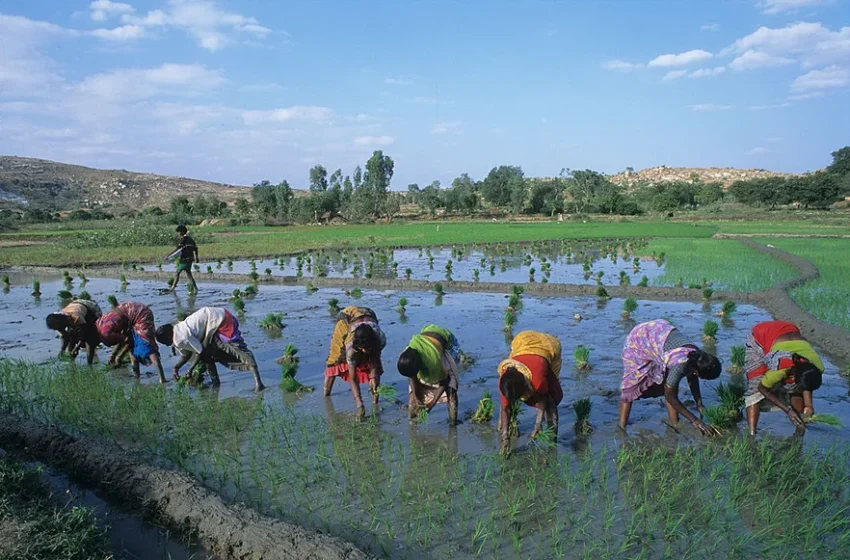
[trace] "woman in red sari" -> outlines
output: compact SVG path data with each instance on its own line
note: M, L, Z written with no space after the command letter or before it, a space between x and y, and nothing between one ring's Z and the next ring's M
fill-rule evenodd
M97 322L97 328L101 339L104 344L115 347L108 363L115 366L126 353L130 353L130 359L135 377L140 377L140 364L148 365L153 364L157 370L161 384L166 382L155 337L154 316L149 307L143 304L135 302L125 302L101 317Z

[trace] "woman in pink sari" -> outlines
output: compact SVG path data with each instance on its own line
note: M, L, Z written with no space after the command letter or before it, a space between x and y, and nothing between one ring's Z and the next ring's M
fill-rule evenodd
M703 351L691 343L675 327L665 320L656 320L637 325L627 336L622 353L624 368L619 409L619 426L624 430L627 424L633 401L644 398L665 396L669 421L677 425L680 413L705 436L710 431L700 418L690 412L678 398L678 388L682 379L686 377L700 414L704 410L698 379L710 380L715 379L721 374L721 364L716 357Z
M161 384L167 382L163 370L155 337L154 316L149 307L143 304L134 302L128 302L120 305L101 317L97 322L97 328L102 342L108 346L115 346L108 363L112 365L119 363L124 354L129 352L131 364L136 377L140 377L140 364L148 365L153 364L157 370Z

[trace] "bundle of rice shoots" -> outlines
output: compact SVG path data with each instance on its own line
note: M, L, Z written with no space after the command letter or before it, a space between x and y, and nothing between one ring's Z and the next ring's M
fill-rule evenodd
M732 365L728 369L731 374L739 374L743 372L746 358L746 348L743 346L733 346L731 349L731 355L730 360Z
M266 330L282 330L285 326L282 321L283 321L284 313L269 313L260 321L259 326Z
M118 307L119 303L116 296L114 295L110 295L106 298L111 307L114 308Z
M841 421L837 416L830 414L814 414L808 418L807 421L813 423L818 423L838 428L843 427L843 423Z
M328 300L328 305L330 315L335 315L339 313L339 300L336 298L332 298Z
M622 317L625 319L631 319L631 314L635 312L638 308L638 304L635 298L629 296L624 302Z
M714 292L715 291L711 288L704 288L702 291L703 299L707 301L711 299Z
M719 325L715 321L707 320L704 324L703 329L703 333L702 340L705 342L716 342L716 336L719 329Z
M495 406L490 391L485 391L476 409L471 418L471 422L476 423L487 423L491 421L494 411Z
M721 311L717 313L717 316L724 317L728 317L736 311L737 307L734 301L729 300L724 302L722 306Z
M521 401L517 401L510 406L509 414L508 437L518 437L519 435L518 423L519 419L519 413L521 409Z
M378 396L384 399L389 400L395 399L397 392L396 388L392 385L385 385L383 384L378 386L377 391Z
M610 297L605 287L601 285L597 287L596 293L596 297L602 299L606 299L610 298Z
M733 384L725 384L721 381L715 388L715 392L718 397L721 406L728 410L733 416L737 418L745 403L744 398L744 389L742 386Z
M590 355L590 349L584 345L580 345L575 348L574 353L574 359L576 368L580 370L586 370L590 369L589 361Z
M572 405L576 416L576 420L574 427L576 434L584 435L592 433L593 429L592 425L589 422L589 418L592 408L592 403L590 398L580 398Z
M83 300L91 300L92 298L88 291L82 291L76 298L76 299Z
M58 292L58 296L61 301L68 301L72 299L73 295L70 291L66 290L61 290Z

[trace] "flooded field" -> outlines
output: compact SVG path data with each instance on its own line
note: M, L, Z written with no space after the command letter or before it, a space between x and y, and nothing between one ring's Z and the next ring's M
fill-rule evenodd
M72 431L110 439L151 453L181 467L226 496L246 502L271 515L332 532L386 557L489 557L570 557L747 556L765 554L781 546L799 552L850 551L844 507L850 474L834 465L848 462L834 447L848 437L848 429L812 424L802 441L789 439L794 429L782 413L763 414L759 430L773 436L753 445L735 435L705 441L688 425L669 428L662 399L636 402L628 435L616 429L623 338L637 321L666 317L697 343L706 319L721 322L715 350L727 367L732 345L742 345L751 326L772 317L756 307L741 305L728 322L714 317L719 308L695 303L640 301L632 322L622 319L623 300L570 297L524 298L514 332L532 328L558 335L564 347L560 440L552 448L528 441L535 414L529 407L521 412L518 453L508 461L499 460L495 422L448 427L446 409L437 406L425 423L409 422L405 408L407 383L395 370L395 360L411 336L429 322L451 328L476 363L460 372L460 418L471 414L485 390L497 395L495 367L507 354L510 339L503 331L506 296L500 294L363 291L358 299L338 288L309 292L302 287L261 286L240 320L246 340L256 354L267 390L254 398L250 375L222 370L221 390L162 388L147 375L136 389L127 370L67 373L35 369L2 374L11 409L59 424ZM382 384L395 386L397 399L384 399L364 423L355 423L350 389L339 383L328 400L320 392L332 323L329 299L373 307L387 335ZM12 288L1 296L0 349L6 356L47 363L58 350L58 341L43 327L44 315L57 308L62 281L42 279L42 300L31 297L30 278L11 275ZM107 295L150 304L159 323L201 306L229 306L235 284L203 284L197 297L157 293L162 284L135 280L122 289L117 280L91 279L84 288L105 308ZM807 467L818 472L819 481L798 481L793 484L819 484L818 491L837 488L834 503L819 497L816 505L804 501L816 487L802 486L783 499L789 511L779 516L761 508L777 507L773 491L752 497L765 481L753 475L752 462L762 461L763 476L775 481ZM836 414L848 425L848 386L827 359L827 373L814 401L818 413ZM280 367L274 363L289 343L299 347L300 365L297 378L318 391L296 395L279 391ZM572 432L573 401L591 397L593 435L577 436ZM805 506L816 520L778 537L764 532L791 524L794 512ZM271 336L257 325L268 312L285 312L282 336ZM572 350L580 344L591 348L589 372L572 367ZM715 404L714 382L702 384L706 404ZM408 300L404 317L395 310L402 296ZM166 373L176 359L163 351ZM683 383L683 402L693 404ZM72 292L82 291L77 279Z

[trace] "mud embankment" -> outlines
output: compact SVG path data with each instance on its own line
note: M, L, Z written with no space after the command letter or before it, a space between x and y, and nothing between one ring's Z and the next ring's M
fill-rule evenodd
M246 506L225 503L219 495L203 487L192 477L148 464L142 458L111 445L91 439L72 437L51 426L47 426L0 411L0 447L22 451L36 459L85 480L109 496L143 512L147 518L164 525L177 534L189 535L211 553L220 558L244 560L254 559L307 560L357 560L374 558L351 544L337 538L264 516Z

